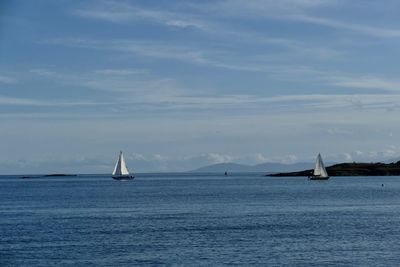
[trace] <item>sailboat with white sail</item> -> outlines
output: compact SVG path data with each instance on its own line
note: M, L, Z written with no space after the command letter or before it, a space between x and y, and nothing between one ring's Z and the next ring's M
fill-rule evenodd
M118 180L130 180L134 179L134 176L130 174L126 165L122 151L120 151L114 170L112 174L112 178Z
M329 179L329 176L324 165L320 152L317 157L315 167L312 175L309 176L309 179L312 180L325 180Z

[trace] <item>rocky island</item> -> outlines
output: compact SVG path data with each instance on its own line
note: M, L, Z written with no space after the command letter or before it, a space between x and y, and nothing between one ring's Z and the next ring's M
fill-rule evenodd
M342 163L333 165L326 168L329 176L400 176L400 161L394 163L384 164L386 163ZM266 176L280 177L303 176L307 176L311 175L313 171L312 169L302 171L294 172L279 173L269 174Z

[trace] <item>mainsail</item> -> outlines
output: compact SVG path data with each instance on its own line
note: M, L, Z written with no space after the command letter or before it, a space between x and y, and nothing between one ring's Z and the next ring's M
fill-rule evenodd
M116 164L114 170L112 174L114 176L125 176L129 175L129 172L126 165L122 152L121 150Z
M328 177L328 175L323 162L320 154L318 154L316 161L316 162L313 175L315 176L324 177Z

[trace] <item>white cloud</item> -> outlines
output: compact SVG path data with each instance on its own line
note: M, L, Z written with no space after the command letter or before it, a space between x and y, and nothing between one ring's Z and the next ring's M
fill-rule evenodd
M255 156L255 162L258 163L263 163L268 161L268 158L263 155L260 153L256 153Z
M366 76L356 77L344 77L346 76L341 77L337 77L327 78L332 80L331 84L336 86L354 88L374 89L383 90L396 91L400 91L400 81L379 78L377 77Z
M287 17L288 19L324 26L337 29L342 29L360 33L376 37L393 38L400 38L400 30L396 29L390 29L386 28L355 24L349 22L347 23L331 19L315 17L311 16L303 15L296 15Z
M232 162L234 158L234 157L228 155L224 155L216 153L210 153L206 155L208 161L213 164L223 163Z
M398 147L390 147L392 148L387 148L383 150L379 151L359 151L351 152L350 154L352 157L353 161L364 161L369 162L376 161L380 161L395 160L395 158L400 156L400 148Z
M400 160L400 147L396 146L389 146L381 150L370 150L364 151L356 150L348 152L341 153L335 154L330 154L326 155L326 160L334 162L383 162L388 163L395 162Z
M141 161L146 160L145 156L141 154L137 153L132 153L128 155L129 160L130 159L137 160Z
M344 154L344 158L345 162L352 162L353 160L353 158L351 154L349 153L344 153L343 156Z
M296 155L292 154L290 155L289 155L284 159L283 163L289 164L292 163L296 162L298 160Z
M133 106L148 107L153 109L174 110L190 109L194 110L216 108L236 108L258 110L269 110L278 108L289 113L292 106L302 107L305 112L310 111L332 110L340 108L398 110L400 106L400 94L303 94L270 96L258 94L247 94L205 93L188 89L173 80L156 78L151 75L138 75L146 72L135 69L101 69L78 74L73 72L65 74L38 68L30 71L36 74L55 78L60 81L66 80L73 86L77 86L95 90L101 90L107 92L109 96L106 102L91 100L72 101L52 99L48 100L13 98L2 97L0 104L7 105L56 106L77 106L96 107L102 105L113 105L126 110ZM299 74L289 72L288 75L305 75L316 76L330 84L343 87L368 88L397 91L400 87L400 82L366 76L358 77L321 73L307 69L298 69ZM78 79L70 79L77 76L81 77Z
M296 66L280 65L276 63L270 64L271 59L280 60L285 57L290 57L321 59L330 59L340 57L344 53L328 47L318 47L307 45L297 41L282 39L265 38L256 37L246 34L243 37L236 33L229 33L235 38L241 40L256 40L261 43L276 44L283 47L289 51L274 58L264 58L258 54L254 55L249 54L244 58L238 55L238 51L214 48L211 49L199 48L168 43L156 43L149 41L125 40L98 40L79 38L62 38L47 40L42 43L49 44L101 50L107 50L145 57L168 60L174 60L193 64L213 67L238 71L258 72L279 75L284 74L304 74L315 75L317 72L308 67L302 66ZM297 78L302 76L297 75Z
M52 76L56 75L56 72L50 70L45 68L36 68L29 70L29 72L39 75L44 76Z
M206 28L206 23L195 18L186 13L179 13L163 10L145 8L125 3L114 1L109 1L105 2L102 2L95 7L90 7L79 9L74 11L75 15L83 18L90 19L104 20L115 23L125 23L138 21L142 20L162 24L166 26L180 28L193 28L202 29Z
M158 161L163 161L168 160L168 157L163 156L159 154L155 154L152 156L153 160Z
M354 133L353 131L346 129L335 127L331 128L330 128L326 130L327 133L331 135L337 135L346 136L353 135Z
M48 100L36 99L22 98L14 97L10 97L0 96L0 105L19 106L33 106L40 107L38 106L47 107L58 107L62 106L66 107L71 106L69 107L84 106L91 106L104 105L108 103L105 103L95 102L85 101L63 101L52 99Z
M252 18L263 17L280 16L288 14L294 14L303 13L311 9L312 9L334 6L338 2L335 0L282 0L278 1L274 0L254 0L250 1L242 0L225 0L207 5L198 5L198 8L218 12L223 16L229 16L242 17L244 16Z
M17 98L0 96L0 105L31 105L36 106L41 104L41 102L36 100L23 98Z
M147 74L148 72L147 70L137 69L102 69L100 70L96 70L95 72L96 74L111 75L121 76L132 75Z
M105 20L111 22L123 22L135 20L145 19L160 20L164 16L163 13L157 11L142 9L126 3L120 3L113 1L109 1L105 2L98 2L97 7L89 7L76 10L74 12L75 15L85 18L94 19Z
M70 46L104 50L111 50L128 53L136 54L140 56L150 57L162 59L171 59L201 64L208 62L205 56L205 52L182 46L151 42L152 41L113 40L109 41L103 40L95 40L80 38L62 38L60 39L53 39L45 41L44 43L50 44Z
M399 110L400 95L396 94L304 94L269 96L245 94L230 95L222 93L209 94L188 90L175 81L166 79L156 79L150 75L144 79L137 79L135 74L139 71L120 69L106 69L97 71L86 73L80 73L80 79L73 81L74 85L107 92L111 94L106 102L90 100L76 102L72 101L52 99L48 100L1 97L0 103L4 105L61 106L78 106L95 107L101 105L117 105L121 108L129 108L134 103L133 107L146 106L156 109L172 110L191 109L229 108L229 107L258 110L260 109L267 110L279 108L288 112L292 106L303 107L304 111L311 110L333 110L338 108ZM331 83L341 86L372 88L380 87L379 89L393 90L397 89L397 83L368 78L361 78L335 77L326 79ZM57 74L57 79L68 79L77 75L71 74ZM47 71L44 71L46 77Z
M197 28L204 28L204 26L198 22L189 21L177 20L169 20L165 22L166 25L175 27L180 28L188 28L192 27Z
M15 78L6 76L0 75L0 83L7 84L14 84L18 82L16 78L15 80Z
M211 6L204 5L199 7L207 8L209 10L214 10L223 11L223 16L245 17L249 19L254 18L269 18L273 19L298 21L318 25L336 29L351 31L371 36L385 38L396 38L400 37L400 30L395 28L377 27L368 25L356 24L352 22L345 22L333 19L308 15L315 9L339 6L339 1L335 0L282 0L278 1L272 0L255 0L251 1L239 0L228 0L219 2L219 4Z
M226 53L215 51L195 50L177 45L155 44L148 42L124 40L114 40L110 41L73 38L61 39L55 39L46 41L46 43L105 50L111 50L135 54L146 57L150 57L160 59L171 59L201 65L208 65L214 67L228 69L238 71L259 72L268 74L277 79L288 81L321 81L327 84L340 87L373 89L382 90L399 91L400 87L400 81L369 75L362 75L358 76L335 72L321 71L305 66L293 66L273 64L269 65L267 60L254 59L250 56L244 61L236 62L229 60ZM321 58L335 58L341 55L340 51L332 50L328 48L320 49L316 47L303 46L303 44L295 41L283 39L272 39L266 38L264 42L276 43L280 44L290 49L295 53L302 54L306 57L312 54L316 57ZM149 71L138 69L105 69L94 71L99 74L119 76L141 74L145 74ZM56 73L47 69L31 69L32 73L45 76L56 76ZM102 85L96 79L87 84L97 84Z
M75 14L82 17L87 18L97 19L104 20L112 22L119 22L128 20L134 18L133 14L125 12L108 11L96 10L78 10L74 12L76 13Z
M97 7L93 7L77 10L74 14L82 17L100 19L115 22L124 22L140 20L151 21L178 28L196 28L216 37L226 39L225 43L266 43L279 45L288 50L283 53L279 53L275 58L280 58L288 56L322 60L335 60L344 53L325 44L321 46L312 45L308 42L304 43L299 41L279 39L270 37L266 39L265 34L255 34L249 31L232 28L228 24L221 21L220 16L225 16L232 10L234 17L237 13L256 12L264 16L266 12L271 15L281 17L277 15L278 11L299 10L323 6L329 6L337 2L333 0L313 0L253 1L232 0L230 1L221 1L210 4L197 4L189 3L181 4L178 9L173 3L163 7L165 10L150 9L116 1L100 2ZM235 70L259 71L259 67L251 67L243 61L243 56L240 62L228 62L218 57L219 51L203 51L164 44L156 47L153 42L145 43L142 47L139 42L131 43L127 50L128 43L119 45L118 49L137 53L141 55L162 58L171 58L188 61L198 64L208 64L217 67ZM227 58L236 58L238 57L231 48L232 55ZM211 11L215 12L214 17ZM170 9L175 11L168 11Z

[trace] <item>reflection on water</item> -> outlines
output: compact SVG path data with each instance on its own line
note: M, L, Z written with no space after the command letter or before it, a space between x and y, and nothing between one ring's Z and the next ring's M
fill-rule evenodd
M226 265L295 266L396 266L400 260L400 179L396 177L382 177L332 178L328 181L309 181L305 178L274 178L243 174L232 176L165 174L143 174L133 181L125 182L113 181L110 176L46 177L31 179L1 176L0 181L0 266L67 266L156 265L207 266Z

